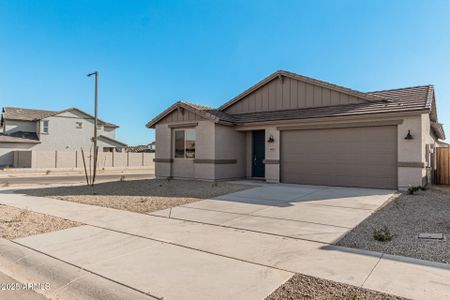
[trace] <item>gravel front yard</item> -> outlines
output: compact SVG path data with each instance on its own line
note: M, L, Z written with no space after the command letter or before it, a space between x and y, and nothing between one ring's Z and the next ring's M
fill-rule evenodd
M139 180L110 182L97 184L94 189L86 185L24 190L20 190L20 193L24 193L29 195L53 198L62 200L125 210L141 213L147 213L193 202L247 189L255 187L250 185L236 184L223 182L215 183L202 181L149 179L150 180Z
M374 299L379 300L404 299L406 298L399 297L349 285L300 274L296 274L284 284L267 297L266 300L296 300L305 299L324 300L347 299L351 300L358 299Z
M450 187L434 186L426 191L420 191L413 195L403 194L377 211L352 230L337 243L337 245L354 248L359 248L392 254L445 263L450 263ZM374 240L373 235L374 229L382 228L385 224L393 235L392 241L382 242ZM439 240L425 240L416 238L421 233L443 233L447 236L445 241Z
M43 214L33 212L29 210L16 208L10 206L0 205L0 237L11 240L14 239L54 231L65 229L81 225L79 223L64 219Z

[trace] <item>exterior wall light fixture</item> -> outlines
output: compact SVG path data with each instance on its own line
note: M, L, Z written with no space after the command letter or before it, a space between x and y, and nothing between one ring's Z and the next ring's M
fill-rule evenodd
M269 143L274 143L274 139L272 135L270 135L267 141Z
M408 130L408 132L404 139L407 140L412 140L413 138L413 137L410 132L410 130Z

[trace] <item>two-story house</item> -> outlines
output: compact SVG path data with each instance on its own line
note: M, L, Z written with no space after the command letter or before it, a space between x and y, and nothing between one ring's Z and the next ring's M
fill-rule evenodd
M53 111L8 107L4 107L2 111L1 122L0 145L0 166L12 165L14 151L19 150L48 151L48 150L65 151L75 151L81 148L87 151L92 147L92 140L94 128L94 117L91 115L76 108L71 108L60 111ZM107 151L120 150L128 145L115 139L116 133L117 125L100 120L98 120L98 145L100 151Z

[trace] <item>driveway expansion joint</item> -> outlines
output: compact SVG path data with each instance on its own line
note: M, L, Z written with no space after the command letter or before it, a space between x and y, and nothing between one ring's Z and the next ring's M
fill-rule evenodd
M349 227L337 225L321 223L295 219L275 217L274 216L256 215L243 213L229 212L220 210L200 208L196 207L186 206L183 205L178 207L199 210L201 210L214 212L218 212L226 214L238 215L244 217L244 216L261 218L279 220L284 221L288 221L302 223L306 223L326 226L347 229L351 229L354 227ZM155 214L151 212L146 214L150 216L163 217L173 219L177 219L186 221L202 223L202 222L192 220L173 217L168 217ZM205 224L219 226L221 225L206 223ZM266 209L265 208L252 212L253 213ZM176 209L177 207L173 207Z
M297 237L273 233L262 231L254 230L246 228L237 227L226 225L215 224L211 223L185 219L174 217L169 217L157 215L148 215L151 217L156 217L161 218L170 219L193 223L219 227L224 228L237 230L251 232L261 234L286 238L297 240L301 240L320 244L327 245L334 245L332 244L320 241L308 239ZM297 221L300 222L304 222L302 221ZM306 223L310 223L312 222L308 222ZM318 223L314 223L312 224L316 224ZM97 226L92 226L95 227Z

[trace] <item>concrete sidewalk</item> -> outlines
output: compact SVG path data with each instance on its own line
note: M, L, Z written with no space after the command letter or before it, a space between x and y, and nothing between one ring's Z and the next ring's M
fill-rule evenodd
M46 254L38 252L8 240L0 239L0 270L6 274L0 274L0 282L4 283L13 282L18 282L22 284L26 284L28 288L35 283L34 290L4 291L0 291L0 299L37 299L41 300L48 299L58 299L73 300L77 299L96 300L111 300L132 299L153 300L158 299L153 296L100 276L76 266L68 264Z
M414 299L444 299L450 297L450 266L413 259L408 259L372 252L355 250L328 245L321 243L225 227L139 214L135 213L44 198L31 197L18 194L2 193L0 197L0 203L14 206L73 220L118 233L131 235L197 252L199 256L209 254L286 272L295 272L337 281ZM43 247L37 235L34 240L20 241L31 247ZM67 257L74 255L79 251L70 251L60 255ZM56 249L43 249L53 253ZM222 268L227 269L226 263Z
M32 248L56 258L114 281L160 298L169 299L237 299L241 300L252 299L262 299L291 277L292 273L241 261L213 254L176 246L166 243L89 226L81 226L65 230L16 240L16 243Z

